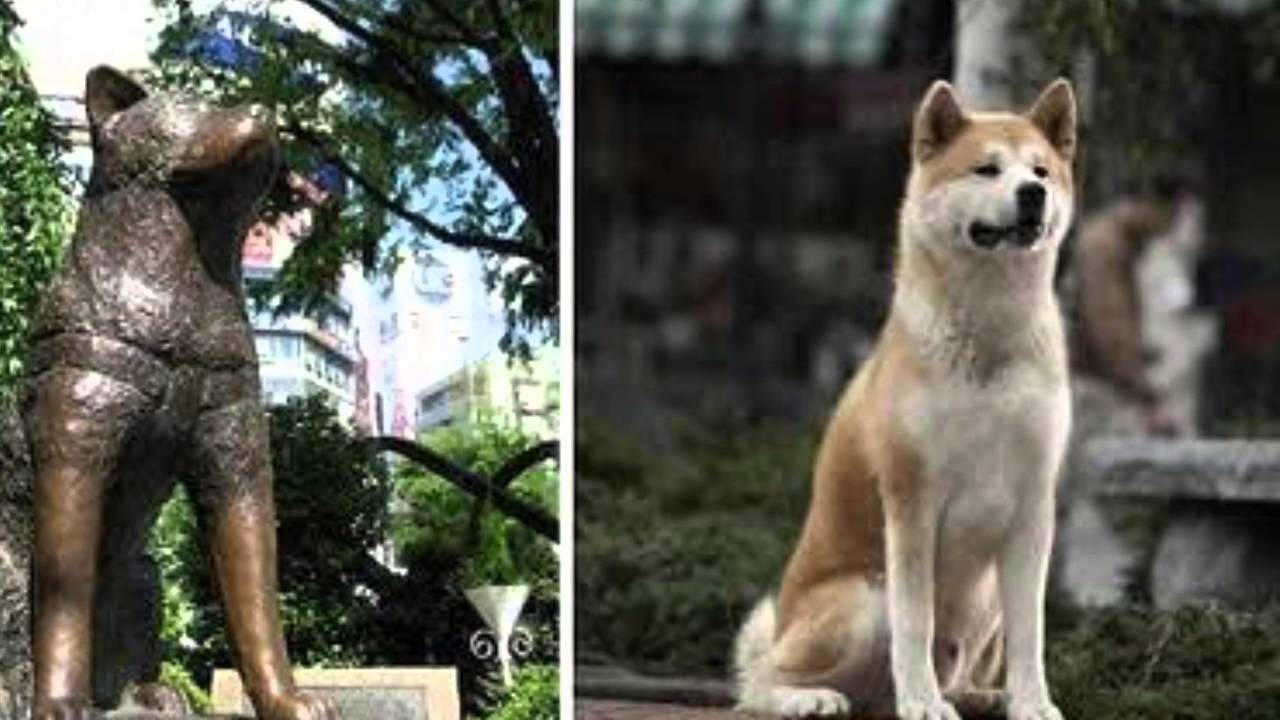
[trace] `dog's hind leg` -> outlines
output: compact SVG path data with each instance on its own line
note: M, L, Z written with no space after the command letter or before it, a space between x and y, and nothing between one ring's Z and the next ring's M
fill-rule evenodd
M741 707L787 717L842 717L854 712L878 712L891 707L892 687L888 664L888 641L883 592L854 577L824 584L808 591L793 614L794 619L777 638L755 672L753 692L743 692Z
M95 601L93 687L95 702L99 707L116 707L125 687L132 683L146 684L158 682L160 669L159 635L163 616L159 566L146 550L151 529L166 499L171 495L174 484L174 441L166 436L161 427L149 427L128 440L106 508L99 574L99 586Z
M1004 718L1008 704L1008 694L998 686L1003 671L1004 641L1002 620L997 616L984 640L975 645L975 657L971 663L966 662L961 669L962 675L958 687L944 693L945 699L953 704L959 713L965 718Z

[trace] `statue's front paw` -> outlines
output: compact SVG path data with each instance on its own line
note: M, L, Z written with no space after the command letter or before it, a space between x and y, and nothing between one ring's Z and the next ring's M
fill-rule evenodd
M99 720L103 715L86 699L52 699L38 702L33 714L33 720Z
M342 720L337 707L331 700L302 693L290 693L268 698L254 705L260 720Z
M1046 699L1041 701L1028 702L1015 700L1010 703L1007 716L1008 720L1063 720L1063 716L1056 706L1050 701Z

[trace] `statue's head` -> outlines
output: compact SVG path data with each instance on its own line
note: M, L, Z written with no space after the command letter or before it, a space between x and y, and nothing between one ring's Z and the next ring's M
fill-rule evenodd
M94 154L94 165L90 193L139 184L165 187L178 195L199 198L248 213L267 191L279 165L279 149L272 114L256 106L215 108L201 102L167 94L152 94L125 74L104 65L88 72L85 100Z

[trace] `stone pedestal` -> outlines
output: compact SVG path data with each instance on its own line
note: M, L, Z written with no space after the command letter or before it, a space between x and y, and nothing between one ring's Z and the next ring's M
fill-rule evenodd
M117 711L104 714L102 720L252 720L252 716L234 715L185 715L163 714L140 712Z
M331 698L337 705L344 720L462 720L456 668L397 667L393 668L330 669L295 669L294 676L299 689L316 696ZM212 690L214 709L219 712L252 714L252 708L244 692L239 674L233 670L217 669L214 674Z

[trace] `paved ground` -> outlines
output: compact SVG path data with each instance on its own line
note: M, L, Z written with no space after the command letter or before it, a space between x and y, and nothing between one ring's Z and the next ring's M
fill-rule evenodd
M735 713L728 708L733 702L732 688L724 679L645 676L619 667L595 665L578 665L575 675L578 695L575 701L575 719L581 720L752 720L758 716L746 713Z

